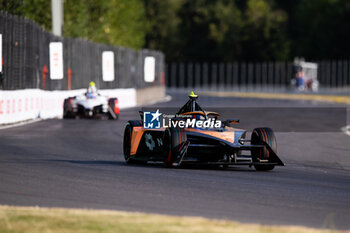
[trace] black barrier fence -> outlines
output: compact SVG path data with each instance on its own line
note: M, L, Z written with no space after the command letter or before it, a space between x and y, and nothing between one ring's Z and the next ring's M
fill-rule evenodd
M291 80L296 76L296 71L294 62L243 62L221 63L199 63L193 62L181 63L173 62L167 64L166 85L170 88L189 88L213 90L247 90L251 89L258 90L274 89L281 90L293 88ZM316 61L312 63L317 65L316 74L317 72L317 82L320 88L350 88L350 60L338 60L336 61Z
M164 75L165 69L163 52L145 49L141 50L135 50L128 48L95 43L82 39L65 38L55 36L51 33L44 30L35 23L27 19L11 15L5 12L0 12L0 34L2 34L2 58L3 69L1 85L2 83L2 89L9 90L32 88L38 88L50 90L60 90L85 88L90 81L94 81L98 88L104 89L117 88L141 88L163 84L165 79ZM64 78L57 80L50 80L49 47L50 42L63 42L63 60ZM103 81L102 76L102 51L114 51L114 81ZM149 56L155 57L155 78L153 82L145 82L144 75L144 68L145 58Z

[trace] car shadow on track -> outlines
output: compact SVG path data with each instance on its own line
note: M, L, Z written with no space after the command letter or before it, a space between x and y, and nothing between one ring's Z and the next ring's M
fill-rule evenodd
M45 161L52 162L59 162L66 163L86 165L108 165L121 166L125 166L125 162L119 161L100 160L72 160L54 159L50 159L52 160L47 160Z
M72 164L87 165L101 165L116 166L125 167L125 166L138 168L165 168L163 164L164 163L155 163L153 162L145 164L127 164L123 161L100 160L74 160L54 159L50 159L52 160L47 160L45 161L51 162L68 163ZM247 172L255 172L255 169L250 168L247 166L234 166L226 168L220 166L200 165L182 165L181 167L173 168L167 168L165 169L174 170L207 170L224 171Z

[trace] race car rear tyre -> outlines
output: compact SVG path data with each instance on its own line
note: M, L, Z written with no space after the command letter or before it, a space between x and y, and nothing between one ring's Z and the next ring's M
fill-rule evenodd
M172 167L174 162L178 157L181 149L180 147L182 143L187 141L187 136L185 130L182 128L174 128L168 127L165 131L164 135L164 139L165 153L164 163L166 167Z
M118 120L119 118L119 114L117 114L116 113L115 118L109 113L108 116L108 120Z
M108 112L108 119L111 120L118 120L119 118L119 110L120 112L118 105L118 99L116 98L110 98L108 101L108 103L109 111L112 111L112 114L111 112Z
M63 115L63 119L74 119L76 117L75 114L68 111L65 111Z
M146 161L142 161L134 159L130 157L131 145L131 139L132 135L133 127L137 127L142 126L142 122L138 120L131 120L127 122L124 132L123 145L123 150L124 156L126 163L131 164L144 164L148 162Z
M63 114L63 118L66 119L71 119L76 117L75 113L71 111L72 109L71 102L74 98L72 97L70 97L64 100Z
M277 143L276 138L271 128L255 128L252 133L251 138L251 144L254 145L259 145L263 142L267 143L276 154L277 152ZM255 169L259 171L264 171L271 170L273 169L275 165L265 164L263 164L263 161L269 161L270 155L270 153L267 148L257 148L251 150L253 163L254 162L260 162L260 164L254 164Z

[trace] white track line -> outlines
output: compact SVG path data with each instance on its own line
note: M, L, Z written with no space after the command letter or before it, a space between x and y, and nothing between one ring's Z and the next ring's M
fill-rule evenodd
M30 120L22 122L14 123L9 125L5 125L1 126L0 124L0 130L11 128L18 127L18 126L22 126L38 122L44 120L44 119L37 118L39 119Z

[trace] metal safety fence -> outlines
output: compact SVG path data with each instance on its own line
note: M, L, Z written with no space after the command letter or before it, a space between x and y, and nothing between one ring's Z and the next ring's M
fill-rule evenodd
M128 48L95 43L82 39L58 37L44 30L35 23L27 19L19 17L0 11L0 33L2 37L2 71L0 83L3 90L10 90L32 88L36 88L50 90L58 90L77 89L86 87L90 81L94 81L98 88L104 89L119 88L143 88L145 87L164 84L165 65L164 64L164 54L158 51L144 49L140 50L135 50ZM51 42L63 42L63 78L58 80L50 78L50 51L49 46ZM102 78L102 54L105 50L114 52L114 81L104 81ZM154 80L145 82L145 57L151 57L155 58L154 71Z
M293 81L298 73L298 68L295 62L243 62L221 63L201 63L191 62L183 63L173 62L167 64L166 81L166 85L168 88L218 90L235 90L239 91L252 90L256 91L263 90L279 90L294 89ZM323 89L350 89L350 60L338 60L336 61L316 61L311 63L305 63L304 72L305 88L311 88L316 84ZM309 64L313 64L313 67L308 67Z

